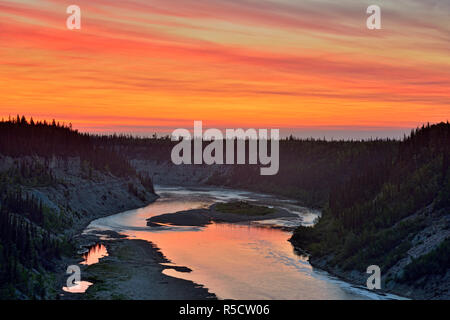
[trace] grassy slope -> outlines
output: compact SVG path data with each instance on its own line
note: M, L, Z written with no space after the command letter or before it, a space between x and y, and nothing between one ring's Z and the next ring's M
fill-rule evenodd
M235 201L237 202L221 203L217 204L215 207L216 210L225 213L229 213L246 216L262 216L273 213L274 213L276 209L263 206L253 205L246 202L240 201Z

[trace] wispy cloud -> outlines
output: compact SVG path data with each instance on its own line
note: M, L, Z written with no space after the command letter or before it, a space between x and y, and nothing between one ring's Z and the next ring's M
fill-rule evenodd
M0 79L4 79L0 90L3 100L0 110L3 115L22 113L59 114L66 120L76 119L89 122L89 127L105 126L108 121L120 131L125 128L113 119L123 119L127 126L147 126L138 118L164 126L175 126L196 118L218 124L295 126L301 123L314 126L363 124L369 126L392 126L392 121L401 125L444 120L450 116L450 62L447 55L450 50L449 1L414 1L379 2L382 8L383 30L370 31L365 28L365 8L374 1L288 0L168 0L76 0L82 11L82 31L70 31L65 28L67 2L62 0L0 1ZM174 119L170 123L160 119Z

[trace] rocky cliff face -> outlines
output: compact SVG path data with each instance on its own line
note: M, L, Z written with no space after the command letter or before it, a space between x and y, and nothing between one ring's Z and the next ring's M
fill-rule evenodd
M21 188L25 194L34 195L47 208L55 215L55 221L61 221L65 226L64 233L69 235L81 232L86 225L92 220L102 216L110 215L124 211L142 207L154 201L158 196L146 188L137 177L130 177L126 178L113 176L112 174L86 169L79 158L60 159L54 158L49 165L49 170L53 175L55 182L45 185L18 185L10 187ZM36 157L26 157L20 158L2 157L0 171L7 171L19 161L29 163L44 163L44 159Z
M409 265L438 251L447 251L441 247L450 237L450 217L448 209L433 210L433 206L429 205L404 219L392 227L392 229L402 223L420 221L420 228L405 235L411 245L406 252L393 257L394 261L387 267L381 267L381 290L414 299L450 299L450 270L443 272L433 272L439 270L428 270L428 264L423 264L420 268L427 268L420 277L415 275L405 282L404 277L410 270ZM312 266L324 270L334 275L356 284L365 286L369 275L364 268L344 268L335 263L335 258L340 252L334 251L324 255L310 255L309 260ZM294 233L291 241L298 252L302 254L309 254L304 249L309 245L303 240L299 240ZM385 257L372 257L374 262ZM436 267L442 262L435 260ZM367 248L360 248L364 252Z
M157 198L150 180L131 171L130 175L117 176L110 173L107 167L100 170L94 168L86 161L80 161L80 157L45 158L34 156L10 157L0 155L0 193L1 227L3 232L0 236L0 248L7 248L6 257L4 251L0 260L0 299L56 299L60 287L59 279L66 275L67 261L73 264L80 258L75 252L80 245L77 236L93 219L145 206Z
M211 178L216 175L225 176L232 170L232 166L220 165L175 165L169 161L147 160L134 159L130 162L136 170L141 173L149 174L152 178L155 184L172 185L196 185L207 184Z

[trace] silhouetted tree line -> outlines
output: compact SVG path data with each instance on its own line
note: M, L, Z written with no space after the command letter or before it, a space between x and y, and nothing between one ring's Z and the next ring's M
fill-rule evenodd
M42 212L42 204L33 198L19 200L18 195L9 195L6 200L2 201L0 212L0 299L17 298L18 290L20 294L30 298L44 298L46 294L46 290L41 272L52 270L53 265L50 261L55 258L59 258L62 251L66 244L61 240L51 235L50 232L39 227L26 218L41 220ZM27 207L30 211L26 213L17 214L16 211L22 211ZM39 271L38 275L35 271Z
M386 158L387 160L379 166L370 165L366 170L362 170L342 185L331 192L329 204L330 213L341 220L346 228L359 230L366 220L378 227L389 226L409 214L431 203L440 193L448 188L448 173L450 146L450 126L447 122L432 126L428 125L412 131L411 135L398 145L398 153ZM446 198L443 194L441 198Z
M308 206L322 206L326 205L331 190L338 188L353 176L357 175L362 171L367 170L372 166L382 167L389 162L398 142L390 140L358 141L327 141L310 139L306 140L297 140L292 138L280 141L280 163L278 175L261 177L258 166L246 165L233 167L231 175L222 177L223 183L230 186L235 185L239 187L274 193L297 199ZM210 183L216 183L213 178Z
M243 188L279 194L297 199L308 205L315 206L322 206L326 204L331 190L340 186L352 176L372 167L385 167L389 165L398 148L399 141L387 139L379 139L367 141L331 141L312 139L297 139L291 136L280 141L280 165L279 173L274 176L260 176L260 165L226 165L232 170L222 173L218 173L209 179L209 184ZM159 163L166 162L171 163L171 151L178 142L172 140L167 136L161 137L141 138L128 135L109 135L94 137L96 145L105 145L130 159L153 160ZM248 163L249 142L246 140L246 163ZM235 164L237 155L237 143L235 140L234 147ZM226 156L226 140L224 140L223 147L224 159ZM209 144L208 140L203 142L203 147ZM270 154L270 143L268 147Z
M58 183L52 172L51 163L56 158L64 161L68 167L70 157L81 159L83 171L91 176L93 169L123 177L137 176L136 172L130 165L127 159L116 152L113 147L94 143L95 137L87 134L81 134L68 125L52 122L28 120L24 117L18 117L0 122L0 155L13 157L14 162L6 171L0 172L0 298L43 298L46 294L44 275L54 267L53 259L58 258L63 250L71 250L71 244L51 232L66 223L64 215L59 216L49 208L45 208L40 200L30 193L22 191L24 187L46 186ZM152 186L151 180L142 180ZM37 155L39 160L34 160Z
M44 164L44 165L37 161L29 160L15 160L12 166L5 171L0 173L0 194L3 194L7 190L9 186L19 185L31 187L42 186L47 186L55 184L57 182L51 170L48 166L48 164Z
M339 185L333 186L322 218L314 228L298 227L291 240L298 246L309 251L317 258L331 253L334 258L330 263L336 264L345 269L355 269L364 270L368 265L377 264L384 268L389 267L405 256L412 244L411 240L423 227L424 222L422 218L410 219L406 222L401 220L429 206L437 214L448 214L450 206L450 174L449 167L450 145L450 124L447 122L434 125L427 125L414 130L400 143L395 144L393 148L382 149L378 151L387 153L377 155L374 161L369 161L352 173ZM433 263L431 258L424 258L406 270L417 270L405 279L412 280L423 274L423 270L433 273ZM448 244L442 247L439 251L448 250Z
M101 135L93 136L92 138L95 144L98 145L104 146L124 155L129 159L134 159L155 160L160 162L165 161L171 161L171 151L176 142L171 141L169 136L158 137L156 134L151 137L143 137L121 134L113 134L111 135Z
M38 225L42 226L44 221L44 215L42 201L36 199L34 195L30 196L27 192L23 197L21 188L17 191L7 191L5 195L2 196L1 202L2 210L5 210L19 214L27 218Z
M80 133L76 130L73 130L71 124L67 125L58 123L54 120L50 123L43 121L28 120L23 116L18 116L14 119L2 120L0 123L0 154L13 157L34 156L39 156L49 160L55 157L66 159L70 157L79 157L83 161L87 161L93 168L104 172L107 171L117 176L136 176L135 171L124 157L114 151L114 147L107 144L102 144L94 143L97 137L87 134Z
M450 181L449 166L450 126L447 122L415 129L401 141L389 139L375 139L367 141L329 141L313 139L298 139L291 137L280 141L280 172L274 176L260 176L260 165L232 165L230 171L219 172L208 180L210 184L242 188L273 193L295 198L306 205L324 207L324 216L315 228L298 228L292 240L318 257L332 252L335 258L332 262L346 269L356 268L362 270L371 264L377 264L387 269L404 256L411 246L411 237L424 227L423 219L417 219L398 223L402 219L431 204L436 211L450 207ZM170 154L174 144L168 137L139 139L129 136L116 136L98 137L97 143L106 143L114 146L130 159L143 159L170 162ZM432 267L423 266L429 259L421 263L421 269Z
M448 122L416 129L401 141L386 139L379 139L367 141L332 141L288 138L280 141L280 160L279 173L274 176L260 176L260 165L232 165L230 171L225 171L210 178L209 183L273 193L297 199L306 205L324 207L324 215L315 228L298 228L293 237L293 241L318 256L336 252L333 262L346 268L365 267L375 260L379 265L389 266L403 256L410 246L408 235L420 230L423 222L418 220L398 224L393 230L393 225L405 217L432 203L436 211L450 206L450 174L449 167L450 126ZM54 157L64 158L79 157L89 174L92 168L120 176L137 176L148 191L154 189L150 176L138 175L128 162L133 159L154 160L158 162L170 161L171 150L176 143L165 137L140 138L127 135L97 135L81 134L69 125L42 121L38 122L19 117L0 122L0 154L16 157L37 155L47 160L42 167L31 165L25 162L15 164L13 176L18 176L26 180L37 176L46 177L42 180L52 184L53 177L47 163ZM41 211L29 203L36 203L36 199L28 199L22 194L22 201L16 193L4 193L8 188L1 190L7 210L13 210L39 225L42 221ZM136 187L131 184L128 192L138 194Z
M138 176L141 183L147 191L151 193L155 193L155 191L152 179L148 174L139 174Z

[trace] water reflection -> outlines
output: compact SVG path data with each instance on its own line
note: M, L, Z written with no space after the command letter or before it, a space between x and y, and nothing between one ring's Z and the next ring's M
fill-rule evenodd
M94 245L89 248L88 252L82 255L83 261L79 264L86 265L90 265L98 263L101 258L108 256L107 248L103 244L99 243L99 244ZM73 283L76 284L70 287L64 286L62 290L69 293L84 293L93 283L86 281L81 281Z
M288 240L292 232L269 228L262 223L236 224L214 223L205 227L148 228L145 219L156 215L203 207L218 201L236 199L254 200L264 204L270 203L298 214L298 218L270 221L270 224L281 226L311 225L320 213L299 206L288 201L277 200L270 196L233 190L210 190L170 188L159 189L161 198L147 207L96 220L89 225L85 232L93 232L107 230L116 231L135 239L141 239L149 241L156 245L169 260L176 265L189 267L193 272L179 272L169 268L164 270L164 274L193 281L208 288L220 298L225 299L383 299L387 298L351 285L332 277L326 273L312 268L307 259L296 254Z
M204 285L222 299L365 299L366 297L352 290L346 290L332 282L326 276L314 271L306 259L295 254L291 244L287 241L291 233L280 230L250 225L215 223L206 227L202 231L166 232L127 231L130 237L149 241L157 245L165 255L175 263L187 266L194 271L188 273L184 273L171 269L164 270L164 274L193 281Z
M74 286L66 287L66 286L62 288L63 290L64 291L70 293L84 293L93 283L86 281L81 281L79 282L75 282L75 284Z
M89 249L87 253L83 254L84 255L82 256L84 260L80 264L86 265L90 265L98 263L101 258L108 256L107 248L102 244L101 245L100 243L93 246Z

